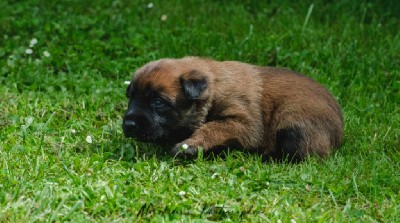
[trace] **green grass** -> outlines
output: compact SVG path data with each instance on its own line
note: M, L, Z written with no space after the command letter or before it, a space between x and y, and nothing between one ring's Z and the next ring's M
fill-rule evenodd
M0 0L0 222L84 222L181 221L207 220L278 222L396 222L400 220L400 7L397 1L302 1L298 3L279 1L198 1L189 4L184 1L151 1L154 7L148 8L149 1L22 1ZM323 161L312 159L300 164L275 163L263 164L257 155L230 150L225 157L198 158L192 161L178 161L167 155L168 149L139 143L124 138L120 126L126 105L124 81L129 79L134 70L149 61L165 57L181 57L187 55L205 56L221 60L238 60L255 64L292 68L316 79L330 90L342 105L345 118L345 142L337 153ZM38 38L31 55L25 52L33 38ZM87 136L92 136L92 144L86 141ZM167 21L160 20L163 14L167 15ZM44 56L44 51L50 52L50 57Z

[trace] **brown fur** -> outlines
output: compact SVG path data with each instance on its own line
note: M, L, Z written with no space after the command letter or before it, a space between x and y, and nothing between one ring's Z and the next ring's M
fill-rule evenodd
M193 57L188 57L180 59L164 59L152 62L139 69L131 82L136 83L138 91L150 86L174 104L181 118L177 125L193 125L195 129L190 137L176 144L173 149L173 153L181 153L180 146L186 143L190 148L187 153L196 153L199 147L206 151L221 146L260 151L264 154L282 158L287 154L296 160L301 160L310 155L316 155L323 157L331 153L332 149L339 147L342 140L343 127L341 109L329 92L321 85L309 78L289 70L267 67L261 67L239 62L227 61L221 62ZM185 80L186 76L190 78L207 77L207 87L192 109L180 110L179 103L187 100L182 92L180 81Z

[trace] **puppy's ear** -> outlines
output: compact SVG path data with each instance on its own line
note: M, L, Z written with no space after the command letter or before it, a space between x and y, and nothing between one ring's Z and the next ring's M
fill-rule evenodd
M209 83L208 77L204 74L199 71L195 70L193 70L188 73L184 74L180 77L180 83L182 88L185 95L188 99L196 100L201 99L205 97L205 92L208 87Z
M126 97L129 98L131 94L131 83L127 86L126 93Z

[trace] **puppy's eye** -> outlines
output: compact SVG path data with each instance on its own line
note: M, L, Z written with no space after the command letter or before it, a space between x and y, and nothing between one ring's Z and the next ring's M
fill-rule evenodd
M163 99L159 98L155 98L152 102L152 106L156 108L160 108L164 107L165 103L165 101Z

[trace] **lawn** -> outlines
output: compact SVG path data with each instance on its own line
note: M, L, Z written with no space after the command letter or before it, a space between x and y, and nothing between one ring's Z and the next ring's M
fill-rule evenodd
M400 222L400 4L396 1L249 1L230 0L222 1L108 1L50 1L40 0L22 1L0 0L0 222L77 222L190 221L313 222ZM231 150L223 156L204 157L200 156L193 160L177 160L167 154L169 149L124 138L121 127L122 118L127 105L124 81L129 80L134 70L149 61L166 57L180 57L194 55L223 60L237 60L264 66L287 67L312 77L328 88L341 104L345 119L345 140L338 152L324 160L310 159L299 164L279 163L263 163L258 155Z

